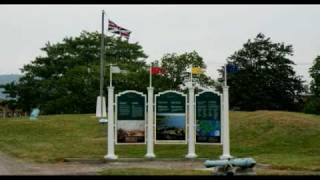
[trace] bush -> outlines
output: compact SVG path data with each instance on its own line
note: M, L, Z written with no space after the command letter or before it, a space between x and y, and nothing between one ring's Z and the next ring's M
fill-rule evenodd
M320 98L318 97L313 97L309 98L306 102L304 106L304 110L303 108L304 113L311 114L319 114L320 116Z

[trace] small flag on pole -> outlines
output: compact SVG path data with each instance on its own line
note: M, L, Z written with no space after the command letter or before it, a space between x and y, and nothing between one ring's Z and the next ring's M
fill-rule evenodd
M159 74L164 74L165 72L166 71L162 68L158 67L152 67L151 69L151 73L152 75Z
M113 22L114 21L109 20L108 27L108 31L112 33L120 35L120 37L123 37L127 39L128 40L130 36L131 32L131 31L120 26Z
M229 73L235 73L239 71L239 67L235 64L227 64L226 69L228 74Z
M111 72L114 73L121 73L121 71L119 67L117 66L111 66Z
M150 76L149 74L149 86L152 87L152 75L160 74L164 74L165 73L165 69L158 67L152 67L151 65L149 72Z
M201 68L199 67L192 67L191 71L193 75L194 74L201 74L205 71Z

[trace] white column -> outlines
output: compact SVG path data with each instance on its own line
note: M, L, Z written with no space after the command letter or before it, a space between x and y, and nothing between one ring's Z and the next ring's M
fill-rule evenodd
M223 153L221 157L220 155L220 159L225 159L232 158L232 156L230 154L230 148L229 125L229 93L228 86L223 86L223 109L222 126L222 135Z
M114 87L108 87L108 143L108 153L104 158L106 159L111 160L117 159L117 156L115 155L114 132Z
M196 158L197 156L195 153L195 117L194 108L195 110L194 101L194 87L190 86L189 89L189 97L188 120L189 124L188 129L188 153L186 156L186 158L193 159L191 158Z
M96 117L100 117L102 119L106 118L106 101L104 95L102 100L101 100L101 96L99 96L97 97L96 110ZM101 103L102 101L103 107L101 107ZM103 110L102 112L100 111Z
M153 120L154 114L154 110L153 105L154 107L153 101L154 89L153 87L149 87L147 88L148 92L148 104L147 127L147 153L145 156L145 157L150 159L155 158L154 149L153 137L154 127Z

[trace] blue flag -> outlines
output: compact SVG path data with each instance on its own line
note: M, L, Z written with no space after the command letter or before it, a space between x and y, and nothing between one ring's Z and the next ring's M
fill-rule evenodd
M239 67L235 64L227 64L226 69L228 74L229 73L235 73L239 71Z

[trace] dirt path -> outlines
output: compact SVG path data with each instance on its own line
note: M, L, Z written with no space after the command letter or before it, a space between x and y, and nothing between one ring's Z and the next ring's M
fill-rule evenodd
M52 164L44 163L32 163L20 160L9 156L0 152L0 175L98 175L97 172L108 168L112 169L123 168L146 168L169 169L184 169L189 170L193 169L200 170L208 170L203 165L203 161L158 161L160 160L152 161L144 161L122 162L122 161L102 163L103 162L88 163L72 162L56 163ZM267 166L257 165L255 168L258 175L268 175L272 174L277 175L320 175L320 172L300 171L279 170L273 169Z
M44 163L32 163L24 161L11 157L0 152L0 175L96 175L98 171L99 171L105 168L158 168L171 169L175 168L182 169L199 169L204 168L201 161L196 161L192 162L188 161L154 161L132 162L118 162L96 163L88 163L70 162L50 164Z
M0 153L0 175L76 175L80 174L83 175L93 175L103 166L101 165L95 165L76 163L60 163L52 164L32 163L23 161L9 156L2 153Z

